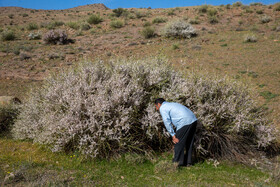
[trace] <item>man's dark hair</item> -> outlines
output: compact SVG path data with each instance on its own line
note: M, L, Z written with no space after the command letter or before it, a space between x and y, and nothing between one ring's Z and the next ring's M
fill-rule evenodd
M159 104L158 103L162 104L165 100L163 98L159 98L155 100L155 104Z

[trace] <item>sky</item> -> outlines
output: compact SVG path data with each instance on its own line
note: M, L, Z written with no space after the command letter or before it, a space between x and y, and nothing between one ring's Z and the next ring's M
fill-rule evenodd
M236 0L191 0L193 1L187 0L0 0L0 7L13 6L36 9L64 9L71 8L83 5L98 3L104 3L108 8L113 9L121 7L124 8L149 8L147 7L156 8L167 8L180 7L200 5L205 4L216 5L227 4L231 4L237 1L239 0ZM273 4L279 2L279 0L240 0L239 1L243 3L248 5L254 2L260 2L264 4Z

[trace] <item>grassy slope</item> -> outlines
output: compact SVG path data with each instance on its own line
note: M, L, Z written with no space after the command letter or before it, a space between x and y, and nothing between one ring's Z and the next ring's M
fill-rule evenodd
M76 154L68 155L60 153L53 153L42 147L26 142L22 142L5 139L0 139L0 169L3 171L0 174L3 180L4 175L9 176L10 173L21 173L21 177L8 180L5 182L11 186L18 185L24 185L31 184L35 185L42 184L53 184L51 185L66 184L75 185L80 184L109 186L107 185L122 186L148 186L170 185L183 186L187 185L194 186L200 185L205 186L227 185L232 186L236 185L247 186L247 185L254 186L271 185L276 186L280 184L272 180L269 174L256 169L237 164L223 162L215 167L213 163L198 163L194 166L190 168L184 168L174 171L170 171L160 170L156 173L155 168L160 161L165 160L171 160L171 153L165 153L151 159L141 164L136 162L127 162L124 156L110 161L103 160L93 161L84 161Z

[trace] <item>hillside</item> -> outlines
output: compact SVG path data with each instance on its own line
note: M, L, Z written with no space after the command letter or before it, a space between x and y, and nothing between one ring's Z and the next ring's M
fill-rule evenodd
M271 112L271 118L278 127L280 127L280 107L279 103L280 85L280 52L280 9L278 4L266 6L257 3L247 6L236 3L232 5L214 6L207 5L194 7L182 7L167 9L148 9L144 8L138 9L132 8L123 10L123 14L118 17L113 11L102 4L87 5L65 10L37 10L14 7L0 7L0 27L1 35L8 30L15 34L15 39L11 41L1 41L0 46L0 95L15 95L23 100L26 96L29 85L39 85L50 72L57 71L64 67L70 67L82 60L99 58L103 59L124 57L143 58L158 55L165 55L177 68L227 76L250 84L260 95L258 101L266 106ZM198 32L197 38L185 39L166 38L160 32L167 22L179 19L184 20L191 23ZM42 36L51 29L61 29L66 31L69 38L76 42L64 45L46 45L42 39L30 40L28 36L31 33L38 33ZM154 28L156 35L147 39L140 33L147 26ZM99 15L103 22L96 24L86 23L91 15ZM256 42L243 42L247 35L256 38ZM111 26L116 19L120 21L120 26Z

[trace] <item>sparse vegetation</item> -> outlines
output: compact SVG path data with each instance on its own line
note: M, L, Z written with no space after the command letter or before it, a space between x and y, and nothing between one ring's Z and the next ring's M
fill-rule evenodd
M191 24L188 23L183 20L175 20L177 21L172 21L167 23L163 29L162 31L164 36L168 37L183 38L190 38L197 35L197 33L196 29L193 28Z
M147 38L151 38L155 36L155 29L152 27L145 27L141 32L141 34L145 37L143 38L149 39Z
M51 30L44 34L43 39L46 44L65 44L69 43L69 41L68 36L64 30L57 29L59 30Z
M263 10L256 10L256 13L259 14L263 14Z
M11 19L15 18L14 17L14 14L10 14L7 16Z
M217 9L213 8L209 8L208 10L207 8L207 12L208 16L213 16L217 15L218 12Z
M2 41L11 41L16 39L16 35L15 35L14 31L9 30L5 30L1 33L1 37Z
M29 40L37 40L41 39L41 35L38 31L37 33L31 32L31 34L30 32L28 36Z
M98 24L104 21L103 20L99 15L92 15L88 18L87 22L90 24Z
M198 9L200 13L206 13L208 9L209 5L205 5L207 4L200 6Z
M255 35L246 35L244 38L244 42L251 43L257 42L257 39Z
M166 18L158 17L157 17L153 19L152 22L153 24L164 23L168 20Z
M26 13L22 14L22 17L26 17L30 16Z
M122 28L124 26L124 22L120 20L115 20L110 22L110 26L113 28Z
M35 23L29 23L26 28L28 28L26 29L30 31L33 30L37 30L39 28L37 24Z
M125 9L123 8L116 8L118 9L114 9L113 12L116 17L119 17L123 15L125 15L129 12Z
M231 5L234 7L239 7L243 6L242 2L238 1L234 3Z
M275 6L274 10L276 11L280 11L280 3L277 3Z
M82 31L86 31L92 28L91 27L88 23L82 23L80 27Z
M209 23L214 24L215 24L219 22L217 16L208 16L208 19Z
M80 27L78 23L76 22L70 22L66 23L67 26L73 29L78 30Z
M268 23L273 19L269 16L265 15L261 17L260 20L261 23Z
M264 92L260 92L260 95L264 97L266 100L270 100L278 96L278 94L274 94L269 91L262 91Z

